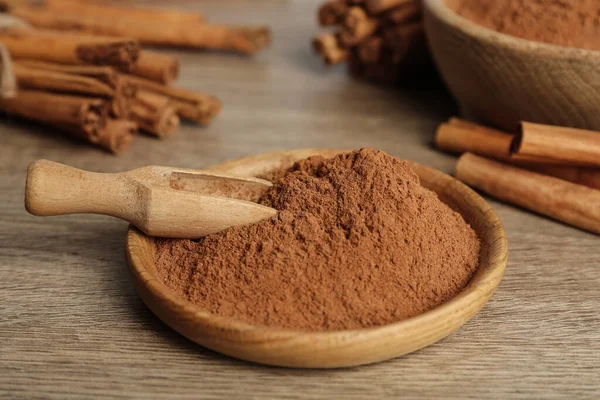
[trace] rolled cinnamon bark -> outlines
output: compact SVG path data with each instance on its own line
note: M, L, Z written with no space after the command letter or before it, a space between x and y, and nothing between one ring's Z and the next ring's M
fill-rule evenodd
M600 167L600 132L564 127L553 126L526 122L522 122L519 133L514 139L511 150L514 157L523 157L545 159L561 164L570 165L580 165Z
M137 91L137 87L122 76L118 74L115 86L115 93L116 93L111 102L110 109L111 115L119 119L126 118L130 115L132 102L135 97Z
M0 99L0 108L10 114L60 128L72 136L94 144L98 143L107 119L108 105L105 100L97 98L65 95L39 91L25 90L19 90L16 97L9 99Z
M124 119L108 119L105 125L101 130L98 140L97 145L115 154L119 154L128 150L134 137L137 133L138 127L136 123L132 121Z
M330 33L325 33L319 35L313 39L313 48L323 59L327 66L331 66L347 60L349 56L349 51L341 47L337 35Z
M140 90L144 90L163 95L169 98L171 103L175 108L180 118L204 124L209 124L220 112L222 107L220 101L215 97L203 93L170 86L165 86L152 81L129 75L124 78Z
M438 128L435 138L435 145L439 150L455 153L459 153L471 152L483 156L496 159L508 159L510 156L510 147L514 136L504 132L465 121L454 118L447 123L441 124Z
M456 178L469 185L485 192L492 196L509 203L514 204L585 230L600 234L600 191L552 177L540 174L504 164L468 153L459 158L456 168Z
M126 37L134 38L145 44L197 48L234 51L246 54L252 54L267 46L270 42L270 29L265 26L233 26L199 23L172 23L162 22L158 24L154 21L146 22L138 17L134 18L124 15L117 19L99 18L93 13L94 6L72 3L67 6L47 7L42 11L34 7L18 7L11 11L13 15L20 17L35 27L65 31L79 32L87 34Z
M175 108L171 105L168 97L144 90L138 90L135 99L132 104L131 111L131 118L138 123L142 130L154 136L161 138L173 135L179 129L180 121Z
M348 10L349 6L347 0L332 0L327 2L320 7L318 11L318 21L321 26L333 26L341 23Z
M357 45L370 36L379 28L379 22L375 19L368 16L364 9L358 6L354 6L350 7L343 21L342 28L339 35L341 43L345 46L355 46Z
M18 28L0 28L0 40L8 49L14 59L26 59L67 64L81 64L112 65L125 69L130 69L139 56L139 44L134 39L110 38L99 36L90 36L77 34Z
M105 83L93 78L48 70L38 69L15 63L14 70L17 81L20 88L56 92L68 94L80 94L110 98L115 97L115 90Z
M366 6L370 14L376 14L398 7L407 5L416 4L416 0L366 0Z
M179 61L177 58L161 53L145 50L140 52L138 60L131 69L130 73L141 77L156 81L160 83L168 85L178 78L179 74Z

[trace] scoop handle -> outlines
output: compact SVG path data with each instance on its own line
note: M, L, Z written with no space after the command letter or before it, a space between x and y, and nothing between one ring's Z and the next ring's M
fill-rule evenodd
M94 213L114 216L129 221L131 213L131 185L122 174L110 174L89 172L47 160L39 160L30 164L28 170L25 194L25 207L29 213L39 216L50 216L81 213Z

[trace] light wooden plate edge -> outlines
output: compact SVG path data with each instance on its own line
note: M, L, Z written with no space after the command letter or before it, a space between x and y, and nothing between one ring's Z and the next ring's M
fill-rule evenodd
M153 267L154 240L133 228L127 234L127 254L129 267L136 289L149 308L166 323L184 336L206 347L230 356L254 362L278 366L309 368L332 368L347 367L377 362L400 356L418 350L443 338L458 329L481 309L493 294L502 279L507 262L508 246L503 227L489 204L471 189L449 176L433 169L413 163L413 167L419 175L431 180L435 186L445 191L455 190L455 202L465 201L472 205L488 227L485 235L478 231L482 241L489 244L488 253L476 275L465 289L450 301L428 312L412 318L380 327L357 330L330 332L304 332L250 325L243 322L213 315L190 304L168 289L148 271L148 266ZM292 151L271 153L237 159L208 169L229 173L241 171L246 164L267 165L269 161L283 156L288 164L311 155L322 154L328 157L337 154L341 150L302 149ZM252 174L262 171L253 168Z

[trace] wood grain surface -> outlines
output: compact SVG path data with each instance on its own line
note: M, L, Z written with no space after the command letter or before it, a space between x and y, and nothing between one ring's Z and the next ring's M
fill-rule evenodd
M4 118L0 126L0 398L220 398L452 398L598 398L600 394L600 314L598 307L600 276L598 237L497 202L491 202L504 223L509 239L509 266L497 293L478 315L457 332L437 344L407 356L371 366L332 371L302 370L263 367L221 356L188 341L161 323L143 304L133 289L126 267L124 245L127 223L107 217L86 215L40 218L26 214L23 204L26 166L40 157L100 172L117 172L151 164L201 168L236 157L263 152L304 147L374 147L451 173L456 158L433 151L431 143L436 125L456 111L447 94L440 88L392 91L349 80L343 70L326 71L310 53L309 39L317 31L314 14L319 1L172 1L168 4L204 10L214 20L233 22L268 22L274 27L273 48L252 59L215 53L181 53L183 85L219 95L225 104L223 115L208 129L185 124L178 134L162 142L146 137L138 137L129 153L116 157L50 134L47 129Z

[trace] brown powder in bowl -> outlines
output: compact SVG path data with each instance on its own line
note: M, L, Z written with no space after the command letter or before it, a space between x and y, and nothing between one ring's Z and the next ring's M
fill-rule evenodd
M449 7L466 18L478 24L505 34L530 40L563 46L594 50L600 50L600 1L596 0L446 0Z
M278 216L250 226L232 228L197 241L159 239L156 263L160 279L177 294L211 313L257 324L312 331L337 330L377 326L411 317L429 310L452 298L468 283L477 268L480 243L474 232L461 216L442 203L434 193L422 187L408 163L371 149L364 149L330 158L314 157L298 162L290 171L272 175L280 177L260 202L280 210Z

